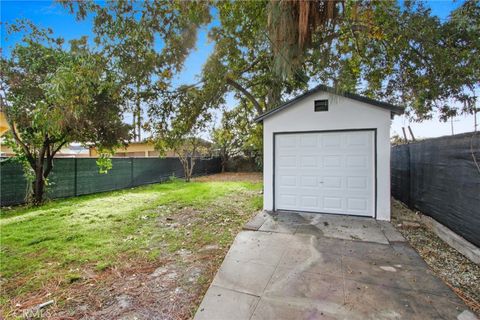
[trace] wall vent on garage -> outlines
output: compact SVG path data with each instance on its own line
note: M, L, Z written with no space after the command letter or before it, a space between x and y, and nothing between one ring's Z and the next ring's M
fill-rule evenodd
M314 103L314 111L317 112L328 111L328 100L324 99L326 100L315 100Z

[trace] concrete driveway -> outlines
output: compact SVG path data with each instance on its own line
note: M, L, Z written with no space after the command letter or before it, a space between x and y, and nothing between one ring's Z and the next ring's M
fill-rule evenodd
M195 315L195 319L223 320L246 319L477 319L448 287L430 271L419 255L407 244L403 238L389 223L376 221L372 219L330 215L282 212L274 214L261 213L246 225L247 230L239 233L229 251Z

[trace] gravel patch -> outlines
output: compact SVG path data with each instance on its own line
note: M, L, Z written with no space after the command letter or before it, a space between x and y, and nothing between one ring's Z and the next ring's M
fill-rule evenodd
M392 199L392 223L402 234L409 242L412 247L417 251L430 267L446 284L450 286L459 297L480 317L480 266L474 263L443 241L434 233L428 229L421 219L421 213L410 210L402 203L396 200Z

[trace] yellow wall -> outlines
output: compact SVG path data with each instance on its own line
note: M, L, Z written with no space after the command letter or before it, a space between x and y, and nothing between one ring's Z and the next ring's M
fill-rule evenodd
M134 142L125 147L119 148L115 150L115 157L159 157L159 153L155 149L153 144L149 143L138 142ZM90 150L90 157L97 157L98 155L96 148L92 147ZM174 152L167 152L166 156L174 156Z
M116 149L114 157L159 157L159 152L154 149L154 145L149 143L134 143L129 144L126 148L120 148ZM2 156L13 156L14 154L12 149L0 143L0 151ZM74 155L77 157L98 157L98 152L94 147L90 147L89 154L82 154ZM168 157L174 157L175 153L172 151L168 151L165 156ZM57 156L64 156L61 151ZM69 153L68 156L72 156Z
M6 118L4 113L0 111L0 137L8 131L9 129L8 122L7 124Z
M14 154L13 150L11 148L4 145L0 143L0 154L3 156L13 156Z

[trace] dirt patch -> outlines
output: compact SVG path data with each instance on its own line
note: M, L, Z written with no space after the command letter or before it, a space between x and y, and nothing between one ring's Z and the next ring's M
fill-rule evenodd
M455 292L476 314L480 316L480 267L468 259L443 241L434 233L428 229L421 219L421 213L412 211L400 202L396 200L392 200L392 223L402 234L422 257L434 272L448 284Z
M170 260L152 262L144 261L130 261L120 267L109 271L100 282L83 283L70 290L71 296L67 298L66 304L57 310L51 310L48 318L97 319L187 319L191 317L193 312L192 306L196 306L204 291L204 278L210 278L217 261L221 252L204 255L200 255L184 250L180 250L174 254L170 256Z
M215 181L241 181L254 182L254 183L258 182L262 182L262 172L225 172L227 173L222 173L205 176L193 179L196 181L202 181L206 182Z

